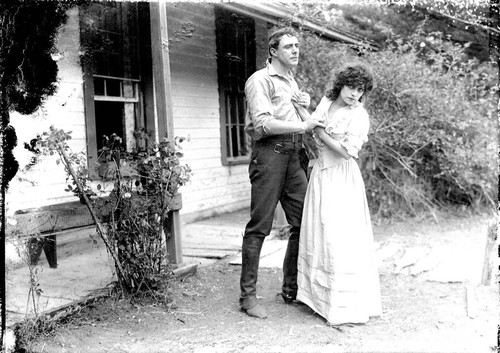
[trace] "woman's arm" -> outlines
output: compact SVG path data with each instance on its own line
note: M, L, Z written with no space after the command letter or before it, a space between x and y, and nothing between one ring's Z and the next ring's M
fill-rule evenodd
M338 155L347 160L351 158L352 156L348 154L346 149L341 145L339 141L333 138L329 135L326 132L324 128L315 128L313 131L321 140L326 146L338 154Z

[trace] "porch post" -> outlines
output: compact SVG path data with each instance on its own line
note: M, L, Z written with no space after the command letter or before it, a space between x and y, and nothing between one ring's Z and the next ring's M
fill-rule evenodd
M174 138L173 111L171 97L171 83L168 41L167 19L166 2L159 0L150 3L151 42L153 76L158 134L159 141L166 137L173 142ZM183 262L182 249L180 218L178 210L172 210L169 215L169 220L166 225L171 236L166 238L166 243L168 254L168 259L171 264L179 265Z

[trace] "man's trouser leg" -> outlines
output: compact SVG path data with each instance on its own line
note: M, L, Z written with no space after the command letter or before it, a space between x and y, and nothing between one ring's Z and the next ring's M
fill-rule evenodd
M297 284L297 272L298 274L297 264L299 248L299 240L300 228L293 227L290 231L290 235L284 260L283 265L283 275L282 296L285 302L290 302L296 299L298 287Z
M242 248L242 269L240 281L241 294L240 297L240 305L242 309L246 310L257 304L256 296L257 274L261 247L264 240L271 230L275 209L281 194L285 178L290 155L277 153L265 146L256 145L252 153L252 157L249 167L249 173L251 184L251 207L250 220L246 226Z
M258 277L258 273L260 254L264 238L261 238L253 236L246 236L243 238L242 251L242 265L240 283L241 294L240 301L240 307L245 310L251 309L257 305L256 294L256 285Z
M285 183L280 200L287 218L288 223L291 224L290 235L283 265L283 276L282 295L285 302L289 303L296 299L297 291L297 262L298 258L300 230L305 194L307 190L307 181L306 174L301 165L299 154L292 156L288 165Z

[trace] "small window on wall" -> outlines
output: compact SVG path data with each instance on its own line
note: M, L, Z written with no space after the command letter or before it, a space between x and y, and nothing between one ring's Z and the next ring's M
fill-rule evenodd
M140 35L146 33L149 37L149 32L143 31L150 23L141 23L142 4L135 2L110 2L95 2L82 7L80 15L82 45L85 53L83 60L85 76L85 93L88 149L89 155L95 158L98 150L103 147L103 135L109 136L114 133L122 137L126 149L130 150L135 147L134 131L145 126L145 121L143 107L143 92L144 84L141 73L146 64L141 62L140 58L149 56L141 54L141 50ZM146 43L150 38L141 38Z
M96 121L97 150L103 148L103 136L109 136L114 133L122 137L126 148L129 150L134 147L135 143L133 132L135 129L135 122L141 115L139 109L139 80L123 79L112 78L98 75L94 75L94 102Z
M246 106L244 90L245 83L249 76L254 73L256 65L255 24L253 19L232 12L219 7L215 6L217 49L217 58L219 93L219 97L221 113L221 133L222 161L224 165L243 163L247 163L249 159L251 140L244 130Z

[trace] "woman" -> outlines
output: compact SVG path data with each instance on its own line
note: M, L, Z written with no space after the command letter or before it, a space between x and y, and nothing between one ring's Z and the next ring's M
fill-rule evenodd
M363 179L359 168L354 158L358 158L358 152L367 139L369 124L368 114L361 102L374 85L371 73L365 65L357 63L347 65L340 70L335 77L332 89L327 92L313 114L316 118L325 119L326 128L316 128L314 136L318 147L318 159L312 171L305 199L300 238L298 266L298 291L297 300L303 302L333 325L348 323L366 323L370 316L381 315L381 302L379 278L374 251L373 235ZM302 119L311 118L306 108L294 103Z

